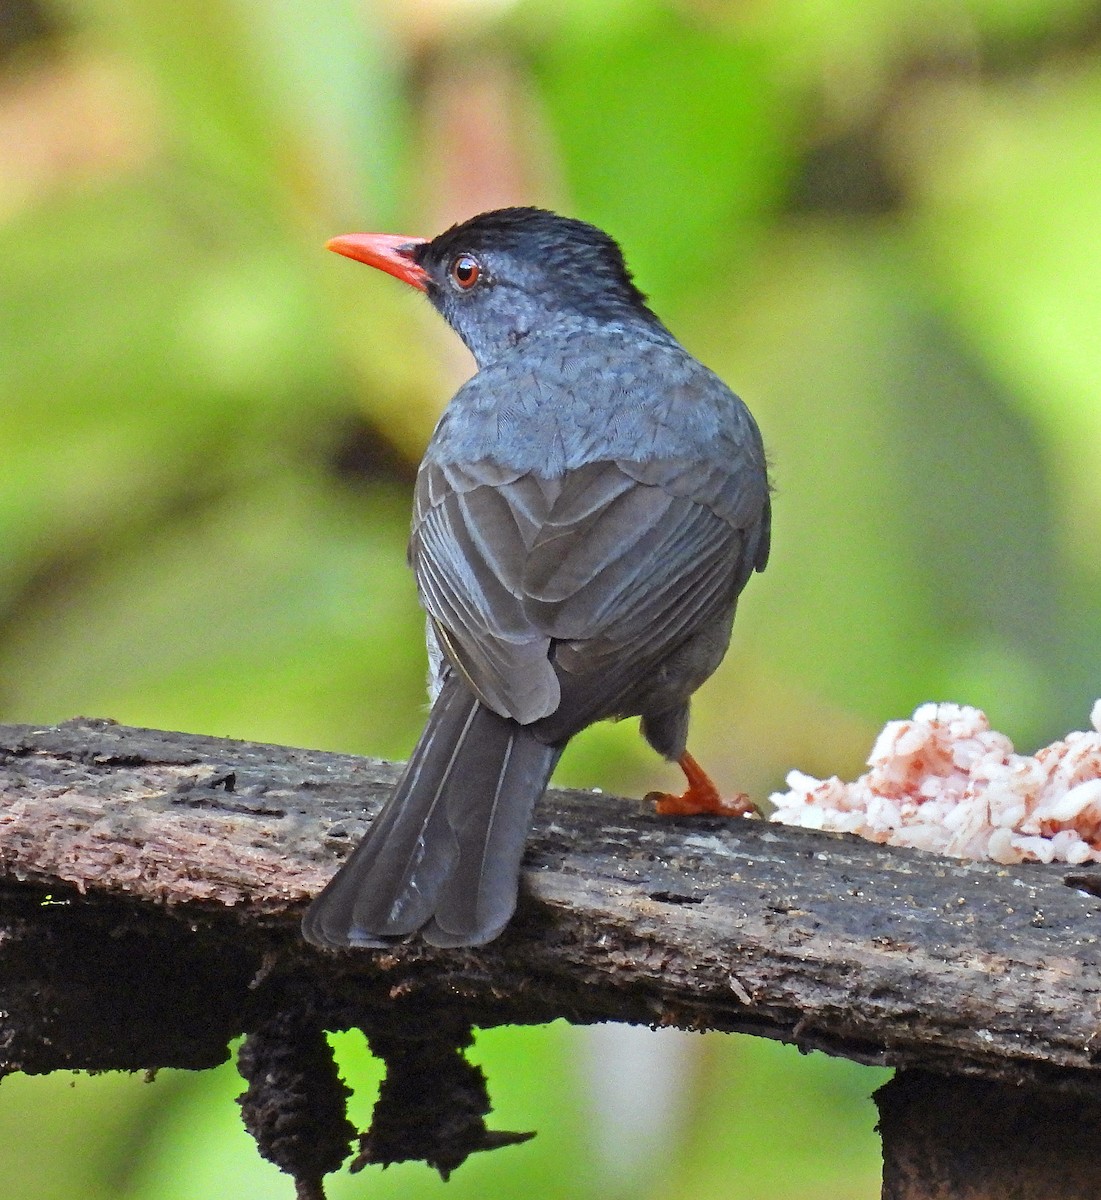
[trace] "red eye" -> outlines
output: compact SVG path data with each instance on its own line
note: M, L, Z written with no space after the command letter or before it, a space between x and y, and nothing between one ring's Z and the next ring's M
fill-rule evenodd
M478 281L481 275L481 265L474 257L468 254L462 254L455 258L451 265L450 272L451 279L457 287L463 290L470 290Z

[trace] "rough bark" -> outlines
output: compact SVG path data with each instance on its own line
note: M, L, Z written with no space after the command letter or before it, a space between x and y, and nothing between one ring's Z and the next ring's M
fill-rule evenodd
M201 1066L224 1059L225 1042L266 1010L275 994L291 989L334 1029L353 1023L365 1008L443 1004L477 1024L609 1019L759 1033L871 1062L979 1075L1015 1083L1046 1081L1093 1094L1101 1078L1101 906L1089 870L960 862L756 821L658 818L640 803L612 796L551 790L540 807L528 852L521 909L502 939L477 951L434 951L414 944L385 951L328 955L303 944L296 931L301 910L355 841L395 778L397 767L370 759L122 727L109 722L77 720L55 728L0 727L1 1042L8 1065L32 1072L68 1067Z
M607 1020L756 1033L856 1059L1097 1103L1101 1093L1101 871L969 863L751 820L659 819L644 804L612 796L551 790L539 809L526 860L523 892L516 919L499 940L479 950L437 951L413 943L378 952L322 953L304 944L297 931L301 911L353 844L396 778L396 766L356 757L129 728L81 719L58 727L0 726L0 1070L204 1067L224 1061L231 1038L256 1031L362 1028L387 1054L397 1082L460 1050L471 1025ZM489 1103L457 1060L451 1069L466 1117L460 1133L440 1122L404 1149L449 1171L469 1151L517 1140L480 1123ZM419 1124L391 1111L362 1144L360 1161L393 1161L405 1151L392 1130ZM259 1125L286 1126L302 1119L263 1094L250 1099ZM307 1161L299 1178L301 1195L312 1195L317 1165Z
M1101 1125L1101 1103L1082 1099L1068 1104L1066 1099L1027 1087L1013 1088L983 1079L952 1079L919 1071L900 1072L876 1093L884 1151L884 1200L1095 1200L1101 1193L1101 1160L1096 1151Z

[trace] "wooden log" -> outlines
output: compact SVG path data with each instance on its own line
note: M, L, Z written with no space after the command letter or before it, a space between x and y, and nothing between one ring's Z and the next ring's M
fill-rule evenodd
M1073 1100L1029 1087L1012 1087L990 1080L950 1077L911 1070L900 1072L876 1093L884 1151L883 1200L1094 1200L1101 1195L1101 1157L1098 1153L1098 1137L1101 1132L1101 1104L1094 1100Z
M222 1061L229 1039L292 1004L332 1030L445 1008L453 1019L478 1024L611 1020L757 1033L855 1059L1097 1098L1101 1081L1101 899L1101 880L1087 870L964 862L750 820L660 819L638 801L552 789L540 807L525 862L524 893L515 921L498 941L478 950L438 951L412 943L383 951L324 954L304 944L298 933L299 913L351 847L393 782L397 767L368 759L77 720L57 727L0 726L0 1056L8 1069L196 1067Z

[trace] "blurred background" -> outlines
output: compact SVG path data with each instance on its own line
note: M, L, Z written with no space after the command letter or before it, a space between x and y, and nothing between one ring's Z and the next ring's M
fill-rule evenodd
M0 0L0 720L42 723L82 714L153 726L404 758L424 718L422 625L403 558L412 476L436 417L471 365L457 340L410 289L321 250L327 236L358 229L429 235L480 210L517 201L555 207L612 231L665 322L749 401L766 435L776 483L773 565L747 589L728 660L696 701L693 747L724 786L767 797L790 769L855 776L880 725L929 699L976 703L1025 750L1082 725L1097 694L1101 595L1101 4L1096 0L681 0ZM535 1142L472 1159L446 1187L420 1164L330 1180L332 1197L401 1195L859 1200L879 1195L872 1091L887 1073L742 1038L556 1027L485 1032L473 1056L488 1069L500 1128L540 1130ZM230 1066L198 1076L7 1079L0 1090L0 1178L16 1200L289 1197L292 1185L255 1155L231 1099L243 1088ZM629 726L593 729L566 754L558 781L636 793L677 782ZM355 1036L338 1044L365 1125L378 1073Z

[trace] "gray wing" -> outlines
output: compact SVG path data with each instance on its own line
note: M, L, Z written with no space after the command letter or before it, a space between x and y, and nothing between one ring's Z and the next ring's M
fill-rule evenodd
M418 477L411 556L421 595L446 654L486 705L525 724L543 719L548 738L566 737L598 718L640 711L635 697L659 663L694 634L730 612L751 571L764 567L768 540L768 498L763 465L747 462L724 465L672 460L644 463L620 460L590 463L555 480L485 462L460 466L426 461ZM570 700L558 714L564 687Z
M524 612L524 599L518 576L547 504L535 479L485 462L461 467L424 462L418 474L410 555L421 601L433 623L440 648L488 708L527 724L556 710L560 699L558 679L549 659L550 637L531 622Z

